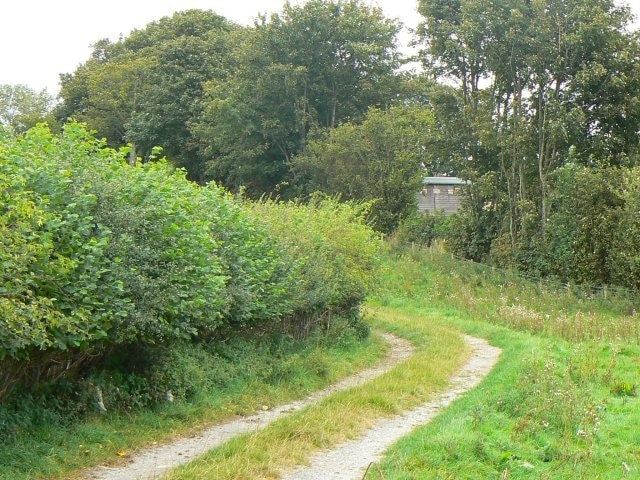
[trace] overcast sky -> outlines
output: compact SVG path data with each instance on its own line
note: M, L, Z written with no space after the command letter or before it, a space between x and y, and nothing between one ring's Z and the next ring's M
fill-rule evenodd
M0 84L25 84L37 90L46 88L52 93L58 93L58 74L74 71L77 65L87 60L91 52L90 44L105 37L115 40L122 34L126 35L135 28L142 28L150 22L178 11L194 8L209 9L237 23L250 25L259 13L281 11L284 0L153 0L147 1L125 0L110 0L106 2L89 2L85 0L0 0ZM372 0L367 3L382 7L386 16L401 19L404 23L416 26L419 17L416 11L417 0ZM294 0L292 4L304 3Z
M85 0L0 0L0 84L25 84L37 90L46 88L52 93L58 93L58 74L72 72L89 57L91 43L106 37L115 40L122 34L126 36L134 28L143 28L148 23L178 11L192 8L209 9L238 23L250 25L259 13L280 11L285 0L110 0L106 2L89 2ZM420 19L416 11L417 0L368 0L368 3L380 6L387 17L398 18L407 26L414 27ZM636 15L640 14L640 0L631 0L629 4ZM304 3L303 0L291 0L292 4Z

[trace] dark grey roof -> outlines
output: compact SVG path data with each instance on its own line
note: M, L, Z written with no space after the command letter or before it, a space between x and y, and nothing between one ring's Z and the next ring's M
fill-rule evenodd
M426 185L466 185L470 183L470 182L457 177L445 177L441 176L439 177L424 177L422 182Z

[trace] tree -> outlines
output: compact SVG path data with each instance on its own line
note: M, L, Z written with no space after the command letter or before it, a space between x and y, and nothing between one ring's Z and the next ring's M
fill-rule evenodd
M230 32L237 27L211 11L187 10L151 23L141 30L135 30L127 37L113 43L106 39L96 42L91 58L73 73L61 76L61 96L63 101L57 110L57 116L62 120L72 117L85 122L114 146L132 143L143 156L148 156L154 146L162 146L165 154L177 164L188 167L194 179L201 179L203 173L193 166L200 165L188 125L199 112L205 82L226 75L227 38Z
M424 63L434 75L457 83L471 130L467 136L467 176L479 178L491 172L498 173L498 186L504 191L503 222L496 231L504 237L500 242L516 249L531 242L545 242L547 222L550 210L549 197L550 174L568 159L570 147L574 149L574 158L585 164L627 164L638 156L640 121L639 87L637 71L638 41L626 28L630 19L628 9L619 7L611 0L559 0L543 1L503 0L496 2L420 0L419 11L426 17L419 34L425 44ZM532 218L536 218L537 228L532 228Z
M391 232L397 227L400 221L416 210L416 194L420 190L425 171L424 164L428 157L425 141L435 129L433 113L425 107L414 106L410 107L393 107L385 111L373 108L369 110L362 124L345 123L334 129L327 129L319 137L310 142L304 153L294 158L292 162L296 183L304 184L308 192L319 190L332 194L341 195L344 200L374 201L371 212L371 217L377 229L386 232Z
M640 217L638 213L640 209L640 168L636 167L624 171L625 177L624 188L621 194L624 200L624 206L612 225L616 227L612 231L613 241L610 247L611 251L608 258L611 272L612 280L614 284L626 286L640 291Z
M131 141L135 147L136 138L132 136L129 127L133 118L140 113L144 99L147 95L147 76L157 63L153 57L139 57L123 55L111 62L97 65L93 68L87 83L87 92L88 98L86 111L80 115L79 119L85 120L103 136L107 138L112 146L117 147Z
M433 113L435 120L433 126L423 140L426 145L424 163L431 175L438 175L459 176L467 167L464 163L469 156L470 145L469 138L471 129L465 113L464 104L456 88L448 85L438 83L425 75L409 76L402 78L397 104L404 105L422 106L429 109Z
M572 279L582 283L610 284L615 270L611 258L614 253L614 238L624 231L620 226L620 213L624 208L625 200L621 190L625 190L625 172L618 168L606 168L598 169L582 166L570 162L553 172L552 178L554 187L550 199L551 205L547 229L548 239L546 249L550 259L545 266L546 273L550 273L564 280ZM635 250L630 248L629 253Z
M0 124L12 129L17 133L23 133L30 128L43 121L50 120L49 115L53 107L54 99L46 90L36 91L24 85L11 85L5 84L0 86Z
M155 68L150 71L147 79L148 87L140 109L131 119L128 125L129 135L148 153L153 146L160 145L165 153L175 164L187 168L191 179L204 181L204 163L198 155L197 143L188 126L200 115L204 94L204 87L207 82L226 78L231 70L229 51L234 38L230 33L242 29L214 13L194 10L174 14L171 18L166 17L149 25L143 30L133 32L125 41L127 48L152 52L156 60Z
M200 140L200 145L204 158L210 158L207 170L207 177L212 178L230 188L246 187L249 194L256 197L273 190L285 180L288 170L288 163L294 154L302 150L306 137L306 119L299 108L305 81L303 69L288 65L264 63L260 69L257 62L248 68L260 70L254 74L242 73L243 78L233 77L219 84L210 83L208 92L209 97L201 117L192 127L192 131Z
M396 80L394 70L398 65L395 37L399 29L399 24L383 17L380 9L370 7L357 0L345 1L311 0L300 7L286 3L282 12L260 20L253 30L245 32L234 54L236 68L228 78L210 83L204 113L192 129L200 141L201 149L209 160L209 171L213 178L233 188L247 185L249 194L258 196L287 182L288 163L293 156L303 151L309 131L317 126L333 128L343 122L361 120L370 106L383 106L390 103Z

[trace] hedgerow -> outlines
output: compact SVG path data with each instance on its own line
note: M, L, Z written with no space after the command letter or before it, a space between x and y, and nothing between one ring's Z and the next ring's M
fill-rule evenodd
M33 388L52 380L99 376L97 369L110 356L117 358L127 351L165 349L175 343L212 341L256 328L277 328L294 323L310 325L309 319L347 313L357 318L357 308L371 285L378 245L372 230L363 223L359 207L327 200L305 205L266 202L256 205L237 201L216 184L202 187L186 180L184 172L171 167L164 159L132 167L125 162L127 149L113 150L91 135L81 124L69 123L59 136L40 125L22 137L0 132L0 365L1 397L17 386Z
M367 205L339 202L336 198L316 197L306 204L265 200L250 204L251 211L264 225L281 246L281 257L286 259L286 303L291 306L290 316L297 320L301 327L308 328L318 316L333 312L356 317L358 306L364 301L366 294L374 285L377 266L377 254L380 243L366 224Z

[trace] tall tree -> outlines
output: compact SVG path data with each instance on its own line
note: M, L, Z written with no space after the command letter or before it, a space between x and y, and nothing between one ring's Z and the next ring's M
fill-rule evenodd
M34 126L38 123L49 119L48 117L53 107L54 101L53 97L45 90L37 91L32 89L25 85L12 85L4 84L0 86L0 124L12 129L18 133L22 133Z
M142 155L148 155L154 145L162 146L166 155L179 165L188 167L193 178L200 179L203 173L195 167L200 164L188 124L199 113L205 82L225 76L227 71L228 35L237 27L222 17L210 11L188 10L156 21L116 42L101 40L95 43L91 58L73 73L61 76L61 96L63 101L56 111L62 121L72 116L87 123L115 147L131 141Z
M397 106L384 111L372 107L361 124L345 123L334 129L325 129L322 135L310 142L304 153L294 158L292 164L296 182L305 185L308 193L318 190L341 196L344 200L374 201L370 216L377 229L387 232L393 231L401 220L416 210L416 193L420 190L425 172L425 163L430 160L427 146L430 136L436 133L434 116L428 108L420 106L404 107Z
M201 141L201 148L210 161L210 172L214 178L233 188L246 185L250 194L259 195L272 190L287 180L288 163L294 155L303 150L308 132L317 126L332 128L345 121L362 119L370 106L383 106L390 102L395 82L394 69L399 65L395 40L400 26L394 21L384 18L379 8L370 7L357 0L343 1L312 0L299 7L285 3L283 13L261 18L252 31L246 33L235 54L237 65L232 75L225 80L211 83L204 113L193 129Z
M454 81L458 86L472 130L468 136L468 174L478 177L495 171L505 192L504 223L501 227L514 250L537 235L544 242L549 211L549 174L562 165L573 146L577 158L586 163L626 164L638 154L638 132L640 128L639 88L637 71L638 41L627 29L630 19L628 9L620 7L612 0L501 0L496 2L420 0L419 11L426 17L420 32L425 45L424 64L438 77ZM532 218L537 219L537 228L532 229Z

